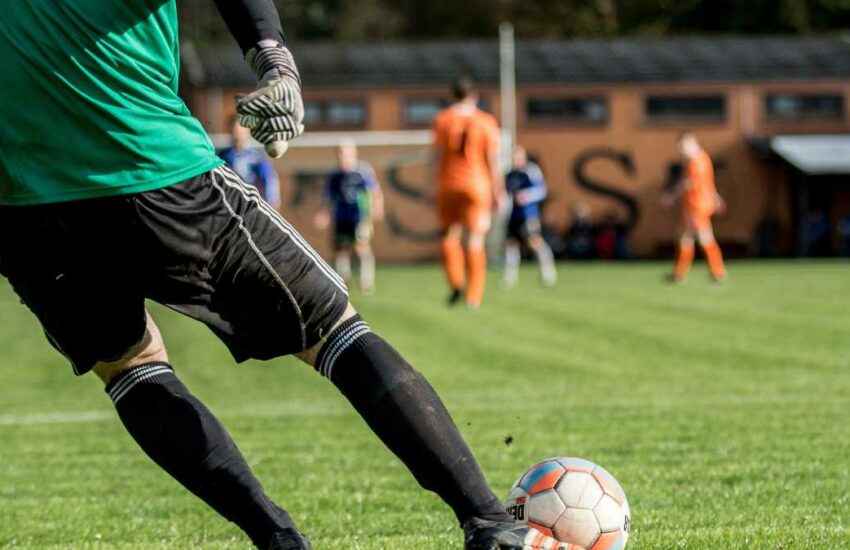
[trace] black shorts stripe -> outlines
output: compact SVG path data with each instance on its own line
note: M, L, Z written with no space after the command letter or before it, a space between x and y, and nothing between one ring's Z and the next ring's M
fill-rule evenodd
M228 202L225 190L216 182L216 178L211 178L213 186L220 192L222 202L233 218L237 221L239 229L245 236L250 247L290 300L299 318L299 323L301 331L301 346L306 349L307 343L306 327L303 314L297 301L288 287L255 242L253 236L246 226L243 218L237 214L232 205Z
M219 169L224 175L226 184L242 193L246 199L256 204L265 215L299 246L305 254L311 257L318 267L347 295L347 287L342 279L321 257L293 226L286 221L282 216L262 199L257 189L244 183L239 177L228 168L223 167Z
M256 204L260 210L306 254L313 260L316 265L344 294L348 295L347 287L342 279L303 238L297 230L293 227L276 211L262 199L257 189L253 188L242 182L240 178L228 168L222 167L215 171L223 176L225 184L241 192L246 199Z

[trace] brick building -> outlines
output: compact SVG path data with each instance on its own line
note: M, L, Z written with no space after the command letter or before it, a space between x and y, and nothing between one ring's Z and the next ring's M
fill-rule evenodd
M587 204L595 220L614 219L627 230L630 248L638 256L653 256L669 252L678 216L660 206L658 197L676 161L675 141L681 130L695 131L717 163L718 185L730 208L716 223L718 237L735 254L787 255L811 252L811 219L818 214L829 225L823 252L838 250L840 220L850 217L850 127L850 41L840 37L618 39L614 40L528 41L517 44L518 94L518 140L539 158L552 190L543 217L555 235L567 231L575 204ZM470 74L481 84L485 108L500 114L498 43L465 41L428 43L302 44L293 47L304 80L308 134L280 163L287 216L320 246L327 238L315 234L310 221L320 199L321 176L333 163L332 145L343 136L356 136L364 157L374 163L386 187L389 220L377 233L376 249L380 257L394 261L435 256L435 222L428 199L427 132L432 115L447 101L447 81L459 74ZM185 47L186 96L193 110L214 134L224 132L236 94L250 90L254 83L235 46L198 51Z

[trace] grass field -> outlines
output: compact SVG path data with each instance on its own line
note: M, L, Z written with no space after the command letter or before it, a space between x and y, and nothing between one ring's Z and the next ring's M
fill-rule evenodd
M666 264L562 264L560 285L551 291L538 288L532 270L525 270L521 287L506 293L493 282L483 311L446 310L442 280L436 268L387 268L379 271L379 294L355 300L365 317L433 381L470 441L500 495L529 464L552 455L582 456L602 464L622 481L633 509L632 549L850 549L850 267L849 263L733 263L728 285L711 286L700 266L685 286L669 287L660 283ZM0 548L248 548L247 540L149 463L122 429L98 381L91 376L75 379L60 357L48 349L33 319L18 303L4 281L0 286ZM271 494L288 508L319 549L461 549L461 539L450 514L434 496L422 492L394 458L384 450L329 384L291 359L234 367L222 345L201 326L155 307L175 365L183 379L227 425Z

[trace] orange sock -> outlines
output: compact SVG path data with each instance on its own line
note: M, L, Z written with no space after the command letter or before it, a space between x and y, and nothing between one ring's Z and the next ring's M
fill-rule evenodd
M703 247L704 252L707 259L712 276L717 280L725 278L726 274L724 262L721 250L716 241L708 244Z
M443 265L447 278L449 284L453 290L462 290L465 285L465 264L464 251L461 242L457 239L449 238L442 240L441 245L442 257Z
M471 247L467 249L467 262L468 284L466 294L466 300L468 305L479 307L482 301L486 282L486 269L487 265L486 251L484 246L478 247Z
M673 275L675 279L684 279L687 275L693 262L695 252L693 244L680 244L679 249L674 268Z

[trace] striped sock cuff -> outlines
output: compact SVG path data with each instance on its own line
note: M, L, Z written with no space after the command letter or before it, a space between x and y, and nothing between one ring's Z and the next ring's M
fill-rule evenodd
M325 343L318 356L315 367L320 374L330 379L334 365L341 354L359 339L366 334L371 333L371 329L362 319L358 314L353 317L345 321L330 334Z
M137 385L141 383L155 383L174 376L173 369L168 363L156 362L139 366L123 372L117 376L106 386L105 390L115 404L116 404L130 391Z

